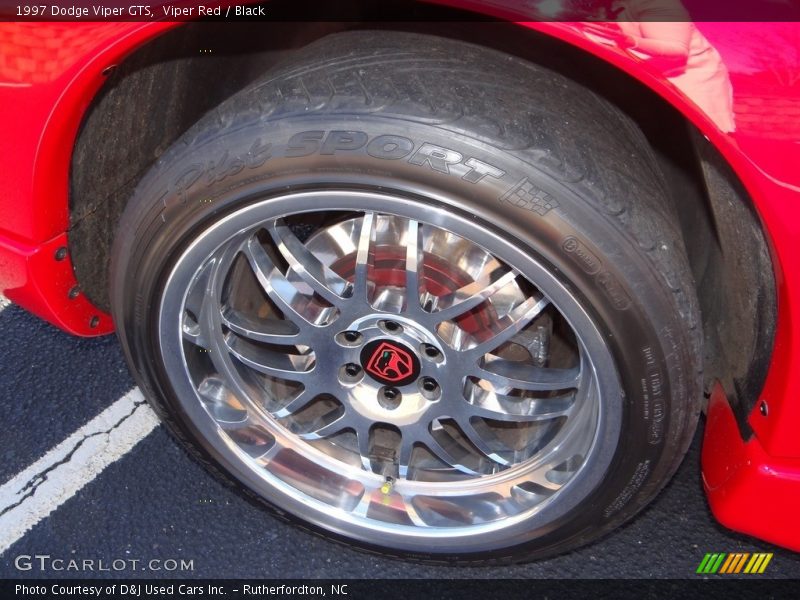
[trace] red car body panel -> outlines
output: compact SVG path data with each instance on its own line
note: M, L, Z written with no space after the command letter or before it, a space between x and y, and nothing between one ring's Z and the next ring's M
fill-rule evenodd
M738 125L736 133L722 132L712 117L667 78L667 73L629 50L596 41L581 23L519 22L523 26L557 38L605 60L653 89L686 116L715 146L737 174L750 195L766 231L775 268L778 297L778 324L773 355L765 387L748 421L755 435L744 441L721 387L717 387L710 401L702 458L704 483L714 515L726 526L796 550L800 550L800 521L793 514L800 501L800 395L800 253L800 107L800 33L800 23L698 23L698 27L721 55L733 83L734 107ZM0 139L3 173L0 179L0 293L71 334L89 336L113 332L112 319L80 295L70 299L70 290L77 285L69 257L57 251L67 247L69 171L72 149L83 116L105 79L103 72L143 44L179 23L153 22L112 23L0 23L0 97L4 134ZM519 17L485 3L452 0L445 3L519 21Z
M69 168L73 146L83 115L105 80L102 72L149 39L175 24L167 23L2 23L0 27L0 105L3 109L4 136L0 137L0 154L3 158L3 175L0 182L0 291L13 301L63 329L77 335L99 335L113 332L111 317L90 304L82 295L70 300L69 291L77 284L69 257L57 261L56 251L65 246L69 218L68 209Z

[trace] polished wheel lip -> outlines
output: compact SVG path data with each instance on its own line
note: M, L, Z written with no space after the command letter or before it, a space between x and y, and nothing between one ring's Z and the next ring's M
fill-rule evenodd
M569 512L597 486L604 476L613 456L620 431L622 392L613 360L601 333L574 297L542 264L488 227L449 209L420 203L400 195L359 191L323 191L302 192L258 200L219 220L189 245L172 269L161 297L159 313L160 350L171 384L184 412L206 448L243 483L281 508L298 515L325 529L369 543L410 551L437 552L472 552L495 549L520 543L542 534L537 529ZM165 309L169 306L183 306L189 286L208 252L198 252L198 247L215 249L261 222L291 214L320 211L322 206L326 210L364 212L363 208L402 216L449 230L484 247L491 241L490 250L533 280L549 300L563 312L562 306L572 306L567 319L579 336L581 348L594 358L589 366L599 392L596 436L586 459L592 468L581 470L569 483L570 495L558 494L559 502L546 502L512 517L464 527L428 528L422 531L404 531L402 527L331 513L329 505L284 488L266 485L262 474L252 467L252 458L224 435L224 431L202 407L194 385L188 377L176 377L175 373L186 374L188 367L181 349L182 339L181 327L175 327L176 317ZM479 479L461 487L480 489ZM503 472L503 477L512 476L516 468ZM414 481L403 482L413 487Z

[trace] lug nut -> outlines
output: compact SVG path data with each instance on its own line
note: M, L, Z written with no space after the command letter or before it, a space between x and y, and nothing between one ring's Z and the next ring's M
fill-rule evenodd
M338 374L339 382L343 385L347 386L359 383L364 376L364 372L360 365L353 363L348 363L340 367Z
M431 377L424 377L419 380L419 386L422 396L427 399L433 401L439 398L441 394L441 389L437 381Z
M379 404L384 408L388 410L394 410L399 406L402 400L402 395L400 391L393 387L384 387L379 391L378 398Z
M384 321L383 326L386 331L392 333L398 333L402 331L402 327L399 323L392 321Z
M422 386L423 390L429 392L434 392L439 388L438 383L434 379L429 377L422 378Z
M441 353L438 348L430 344L423 344L423 352L424 356L432 360L440 359Z
M353 330L347 330L340 333L336 335L336 340L340 345L347 346L353 346L359 344L362 340L362 335L360 332Z

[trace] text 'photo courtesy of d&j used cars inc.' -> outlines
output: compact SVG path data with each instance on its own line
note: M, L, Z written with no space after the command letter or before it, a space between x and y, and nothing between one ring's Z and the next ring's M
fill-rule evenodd
M739 597L791 597L800 573L800 437L800 175L800 6L781 0L396 0L184 2L15 2L0 3L0 158L0 527L0 594L3 598L528 597L607 595L635 598L705 593Z

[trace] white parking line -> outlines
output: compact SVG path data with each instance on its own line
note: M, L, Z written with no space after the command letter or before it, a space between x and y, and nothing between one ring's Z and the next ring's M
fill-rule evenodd
M49 451L40 459L0 487L0 554L7 549L33 527L95 478L107 467L123 456L150 433L159 423L157 416L146 404L140 390L136 387Z
M11 303L8 299L1 295L0 296L0 312L2 312L5 308L11 304Z

